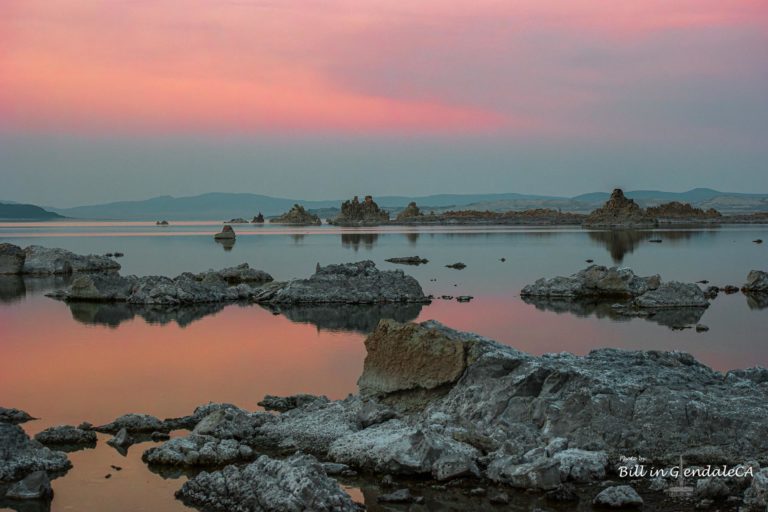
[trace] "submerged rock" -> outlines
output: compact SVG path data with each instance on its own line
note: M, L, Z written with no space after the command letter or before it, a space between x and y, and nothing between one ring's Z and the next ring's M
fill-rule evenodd
M379 270L372 261L361 261L354 263L350 263L318 267L314 275L307 279L296 280L274 286L254 299L258 302L302 304L300 303L342 303L367 304L393 302L428 302L417 280L404 274L401 270L383 271Z
M79 255L67 250L56 248L49 248L33 245L24 249L25 257L22 273L27 274L41 275L104 272L112 272L121 269L120 264L110 258L99 255Z
M316 225L318 226L322 224L321 220L317 215L307 211L305 209L302 205L294 204L294 206L287 212L280 216L270 219L270 223L304 226L312 225Z
M641 507L643 504L643 500L633 487L626 485L619 485L606 488L599 493L593 500L593 505L615 508L630 508Z
M614 189L610 197L603 207L597 209L590 213L584 221L584 225L591 227L652 227L657 225L657 219L645 211L633 200L626 197L621 189Z
M44 471L50 473L54 473L66 471L72 467L71 463L64 452L54 451L31 439L19 426L6 423L0 423L0 482L14 482L22 479L31 473L38 471Z
M107 440L107 444L119 450L126 450L136 442L136 441L133 437L129 435L127 429L124 427L119 430L112 439Z
M13 408L8 408L0 407L0 423L21 424L35 419L25 411Z
M62 425L48 428L36 434L34 438L41 443L47 445L95 445L97 441L97 437L95 431L81 429L70 425Z
M384 260L391 263L399 264L412 265L417 265L429 263L427 259L420 258L419 256L409 256L407 257L396 257Z
M176 496L188 504L210 510L225 512L302 512L306 511L329 512L351 512L361 510L335 481L326 475L322 465L310 455L297 454L283 460L277 460L264 455L245 467L230 465L219 471L209 473L203 472L186 482Z
M53 492L48 474L44 471L40 470L31 473L19 481L10 486L5 495L6 498L16 500L50 500L53 496Z

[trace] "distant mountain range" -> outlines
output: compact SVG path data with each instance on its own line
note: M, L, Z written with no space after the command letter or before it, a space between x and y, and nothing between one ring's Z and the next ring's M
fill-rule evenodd
M46 210L38 206L33 205L8 202L9 203L0 203L0 219L5 220L50 220L63 218L62 215Z
M6 203L2 207L19 209L30 208L28 216L37 212L37 216L28 218L47 219L56 214L67 217L82 219L127 220L226 220L238 217L251 218L260 212L267 216L278 215L290 209L294 203L299 203L325 217L335 215L343 200L302 200L247 193L207 193L201 195L185 197L160 196L145 200L116 202L67 208L40 207ZM498 211L549 208L575 212L588 212L601 205L608 199L610 192L596 192L572 197L510 193L488 194L440 194L425 196L375 196L374 200L382 207L396 213L413 200L422 210L440 212L452 209L468 209ZM768 211L768 194L752 194L724 192L705 188L699 188L684 192L671 192L648 190L629 191L625 194L643 206L652 206L671 201L685 202L701 208L714 208L726 214L759 211ZM0 218L23 218L14 216L0 214Z

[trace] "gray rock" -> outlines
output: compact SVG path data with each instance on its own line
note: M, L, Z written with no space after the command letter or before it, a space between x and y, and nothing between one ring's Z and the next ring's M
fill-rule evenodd
M173 279L161 276L125 277L115 274L79 276L68 289L49 294L54 297L70 301L105 302L125 302L144 305L148 304L171 305L228 302L250 299L262 292L263 286L272 280L271 276L263 271L252 269L245 263L238 266L227 268L217 271L212 270L198 274L184 273Z
M94 431L115 434L124 429L129 433L150 433L156 431L164 431L165 429L163 422L154 416L143 414L130 413L121 416L107 424L93 427Z
M52 473L67 471L72 466L65 453L52 450L33 440L18 426L6 423L0 423L0 482L15 482L36 471L44 471Z
M391 408L374 400L366 400L363 403L357 413L357 423L360 429L364 429L384 422L399 417L399 414Z
M107 441L107 444L117 449L121 449L125 450L131 446L135 443L135 439L129 435L126 428L121 428L115 435L113 438Z
M258 296L253 300L277 304L326 303L342 303L367 304L393 302L428 302L419 283L412 277L406 275L400 270L384 271L378 270L372 261L362 261L360 262L318 267L317 272L308 279L295 280L275 287Z
M13 275L22 273L25 257L25 253L20 247L7 243L0 243L0 275L4 275L9 274Z
M329 401L327 397L323 396L318 396L306 394L299 394L284 397L269 395L267 395L257 404L266 410L271 411L286 412L293 409L298 408L310 403L317 402L322 402L326 403Z
M406 257L396 257L384 260L391 263L399 264L412 265L417 265L424 264L428 263L428 260L417 256L410 256Z
M750 293L768 293L768 272L757 270L751 270L748 274L746 282L743 287L743 291Z
M765 511L768 507L768 467L755 472L750 485L744 493L744 505L747 511Z
M19 424L27 422L35 419L26 412L18 409L12 408L8 408L0 407L0 423Z
M633 487L626 485L610 486L602 491L593 499L593 505L615 508L634 508L643 506L643 500Z
M309 511L326 512L352 512L360 509L334 480L327 476L321 464L309 455L298 454L283 460L276 460L264 455L245 467L230 465L219 471L209 473L203 472L186 482L176 496L188 504L214 511L231 512L301 512Z
M254 452L251 447L234 439L219 439L213 436L196 434L194 433L186 437L172 439L157 447L150 448L143 453L142 460L148 464L170 466L190 467L221 466L234 463L248 461L254 458Z
M399 489L387 494L384 494L377 497L377 501L383 503L401 503L401 504L414 502L415 499L408 488L402 488L404 489Z
M67 250L56 248L48 248L33 245L24 249L25 257L22 273L40 275L63 274L94 272L109 272L116 271L121 268L120 264L110 258L99 255L79 255Z
M36 434L34 438L41 443L47 445L91 445L96 444L97 440L96 432L89 430L84 430L73 426L65 425L61 425L48 428Z
M660 283L660 277L656 275L648 277L636 276L631 269L592 265L568 277L557 277L549 279L544 278L537 280L534 284L525 286L521 292L523 296L576 298L581 297L637 297L658 287Z
M480 453L474 448L434 431L410 427L397 420L391 420L385 423L343 436L331 444L328 455L332 460L352 466L381 473L409 475L430 475L438 481L468 475L480 475L475 461Z
M486 476L493 481L506 484L514 488L525 489L549 490L557 488L561 484L560 463L552 459L540 459L534 462L518 464L515 457L502 457L494 460L490 463L486 472Z
M253 438L258 428L269 422L276 421L272 415L260 412L256 413L252 413L236 408L222 408L212 412L197 423L192 432L193 434L213 436L220 439L238 439L240 440Z
M602 451L589 451L578 449L566 449L555 454L552 458L560 464L560 475L561 481L572 481L578 483L586 483L605 479L608 460L606 453Z
M235 230L229 225L224 225L221 232L214 235L214 239L219 240L232 240L236 238Z
M634 305L641 308L659 308L682 307L707 307L709 303L704 293L696 284L690 283L682 283L675 281L661 283L655 290L650 290L635 299Z
M53 496L53 492L48 475L45 471L40 470L31 473L19 481L10 486L6 493L5 497L9 499L18 500L28 500L32 499L37 500L50 500Z

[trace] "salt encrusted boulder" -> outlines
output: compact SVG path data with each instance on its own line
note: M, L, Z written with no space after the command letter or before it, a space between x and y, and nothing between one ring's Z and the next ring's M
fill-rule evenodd
M633 487L626 485L610 486L597 494L593 501L594 505L613 508L630 508L641 507L643 504L643 500Z
M287 411L301 407L311 403L320 401L326 403L330 402L326 396L318 396L306 394L298 394L284 397L270 395L266 395L262 400L258 402L258 405L269 411L287 412Z
M361 510L333 479L327 476L322 465L309 455L297 454L281 461L264 455L245 467L230 465L219 471L209 473L203 472L186 482L176 496L187 504L213 511L230 512L303 512L307 511L326 512L351 512Z
M709 303L703 291L694 283L683 283L675 281L661 283L655 290L650 290L636 298L633 304L638 307L643 308L673 308L683 307L704 308L708 307Z
M490 480L508 485L513 488L547 490L555 489L561 484L560 467L558 461L551 459L539 459L533 462L521 463L514 457L508 456L495 459L489 464L486 474Z
M148 464L159 465L189 467L212 466L219 466L251 460L255 455L251 447L234 439L221 439L208 435L193 434L185 437L175 438L170 440L157 447L150 448L143 453L142 460Z
M645 211L633 200L626 197L621 189L614 189L609 199L602 207L595 210L588 215L584 222L585 225L591 227L618 227L622 228L645 227L651 227L656 226L658 222L656 218Z
M0 275L12 274L21 274L23 268L25 257L25 252L20 247L7 243L0 243Z
M157 418L153 416L145 414L140 414L130 413L121 416L107 424L93 427L93 431L116 434L123 428L130 433L151 433L157 431L161 431L165 430L163 422Z
M40 275L63 274L98 272L112 272L120 269L121 265L109 257L97 255L79 255L67 250L56 248L49 248L33 245L24 249L25 257L22 273Z
M763 512L768 508L768 468L763 468L754 474L753 478L749 487L744 494L744 505L747 511Z
M378 270L373 261L361 261L354 263L350 263L318 267L314 275L307 279L294 280L271 288L255 298L256 301L276 304L339 303L354 303L367 304L393 302L428 302L417 280L404 274L401 270L384 271Z
M97 437L94 431L82 429L68 425L61 425L48 428L35 435L34 439L45 445L92 445L97 443Z
M757 270L751 270L748 275L746 282L743 287L742 290L747 293L768 293L768 272Z
M22 479L31 473L38 471L44 471L49 473L62 472L70 469L72 465L64 452L54 451L31 439L19 426L6 423L0 423L0 482L14 482Z
M53 492L48 474L44 471L40 470L29 474L26 477L10 486L5 495L6 499L19 500L50 500L53 496Z
M308 225L322 225L321 219L317 215L307 211L305 209L302 205L294 204L294 206L287 212L280 216L270 219L270 223L305 226Z
M26 412L18 409L12 408L8 408L0 407L0 423L20 424L35 419L30 415Z

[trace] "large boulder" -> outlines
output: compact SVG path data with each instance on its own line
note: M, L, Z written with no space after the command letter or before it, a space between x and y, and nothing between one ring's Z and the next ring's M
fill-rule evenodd
M249 465L242 467L232 465L211 473L203 472L186 482L176 495L186 503L203 509L224 512L302 512L306 511L329 512L350 512L361 510L333 479L327 476L321 464L309 455L297 454L281 461L263 455Z
M6 423L0 423L0 482L15 482L36 471L44 471L50 473L62 472L70 469L72 465L64 452L54 451L31 439L19 426Z
M590 265L590 266L568 277L559 276L550 279L540 278L534 284L525 286L521 292L522 296L537 297L568 298L591 297L609 297L626 298L639 296L658 287L661 281L658 275L643 277L635 275L631 269L625 268Z
M418 324L403 324L390 320L381 320L376 330L364 340L367 353L362 374L358 381L361 396L366 396L418 389L429 390L453 383L461 376L467 366L467 352L473 341L472 337L458 337L441 329L441 325L436 323Z
M318 267L314 275L307 279L294 280L272 288L254 299L260 302L266 302L276 304L341 303L366 304L400 302L428 302L417 280L404 274L401 270L380 271L371 260L359 262Z
M593 505L612 508L634 508L643 506L643 500L633 487L626 485L610 486L597 494L593 501Z
M684 307L704 308L708 307L709 303L703 291L695 283L683 283L675 281L668 281L660 284L656 289L646 292L635 299L634 305L641 308L661 308Z
M585 225L591 227L607 227L611 228L616 227L622 228L643 227L652 227L657 225L658 221L653 215L649 214L644 210L633 200L626 197L621 189L613 189L612 194L604 206L595 210L588 215L584 222Z
M746 282L743 287L742 290L747 293L768 293L768 272L757 270L751 270L748 275Z
M48 248L34 245L25 248L25 258L22 273L26 274L41 275L66 274L92 272L109 272L116 271L121 268L120 264L108 257L97 255L79 255L67 250L56 248Z
M21 480L10 486L5 495L6 498L16 500L50 500L53 496L53 492L48 474L44 470L39 470L31 473Z
M768 468L763 468L754 474L750 485L744 494L744 506L747 511L764 512L768 507Z
M48 428L35 435L34 439L45 445L95 445L97 441L97 437L95 431L87 430L68 425L61 425Z
M25 411L14 408L10 408L0 407L0 423L21 424L29 421L35 419Z
M142 454L142 460L148 464L159 465L188 467L209 466L221 466L251 460L254 455L252 448L234 439L220 439L212 436L193 433L189 436L172 439L157 447L150 448Z
M20 247L7 243L2 243L0 246L0 275L13 274L18 274L22 273L25 257L25 252Z

